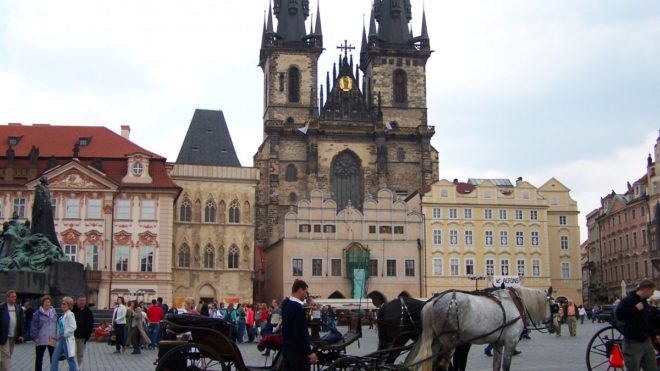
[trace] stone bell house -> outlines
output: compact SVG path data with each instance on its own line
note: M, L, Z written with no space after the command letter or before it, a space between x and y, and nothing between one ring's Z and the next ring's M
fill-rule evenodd
M222 111L197 110L194 114L176 162L172 166L170 174L175 183L183 189L175 205L174 238L174 259L173 272L175 301L178 305L185 297L192 296L197 301L252 302L255 264L254 249L255 217L255 190L259 174L257 169L240 166Z
M421 244L424 232L423 218L419 212L409 211L405 202L389 189L382 189L365 200L362 212L350 204L338 213L335 201L318 189L311 192L310 197L299 201L296 207L285 215L284 238L265 249L266 290L272 298L280 300L287 296L295 279L304 279L310 286L310 295L322 298L368 297L378 306L401 295L419 297L424 293L419 266L423 260ZM364 285L356 289L354 276L364 270Z
M108 308L120 294L129 299L150 300L160 295L169 303L172 299L172 244L173 206L180 190L167 173L165 158L142 148L129 140L130 127L122 126L120 135L104 127L33 125L10 124L0 126L0 142L4 147L0 171L0 222L8 221L15 212L20 220L30 219L34 190L41 176L46 176L51 194L55 228L65 255L74 261L84 264L87 272L89 301L99 308Z
M355 48L347 43L340 46L342 54L332 71L319 79L318 60L324 49L320 9L316 9L316 18L311 29L306 29L305 23L310 13L309 0L292 2L276 0L268 11L263 33L259 62L264 78L263 118L263 141L254 156L254 166L260 171L261 177L256 189L256 254L260 256L278 244L288 245L287 239L293 237L288 228L290 211L300 213L300 200L313 200L317 191L323 192L323 199L332 200L336 215L343 215L347 207L365 216L367 200L374 198L383 189L390 189L395 198L401 198L438 179L438 153L430 144L435 129L427 123L426 63L431 53L425 15L421 20L419 36L413 36L409 28L412 17L410 0L394 2L378 0L374 2L368 29L363 30L358 63L354 63L352 52ZM256 298L264 301L272 299L267 289L271 279L283 282L283 277L276 278L266 259L265 267L257 267L255 287ZM354 240L344 246L366 246L371 236L355 233ZM323 235L313 232L305 238L318 239L312 246L323 245ZM276 274L290 276L287 270ZM283 260L289 264L289 256Z
M569 298L578 302L582 302L581 263L580 242L577 203L571 198L569 189L553 177L538 188L520 178L514 184L507 179L470 179L466 182L442 180L408 197L409 208L420 210L424 215L426 225L424 269L425 296L453 288L471 290L491 285L493 277L518 277L526 287L545 289L552 285L556 297Z

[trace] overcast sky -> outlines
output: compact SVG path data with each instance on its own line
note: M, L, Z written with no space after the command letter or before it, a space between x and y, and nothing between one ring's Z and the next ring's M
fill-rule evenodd
M427 0L426 9L433 54L427 66L429 122L437 128L433 143L440 155L440 178L499 177L514 179L521 176L539 187L553 175L570 188L580 206L582 226L587 213L599 206L600 198L612 190L623 193L627 182L639 178L645 172L646 156L652 149L660 128L660 0L465 0L461 1ZM242 165L249 166L262 138L262 71L257 66L266 0L208 0L180 1L0 0L0 123L102 125L117 131L123 123L132 126L131 140L174 161L195 108L223 109ZM368 17L371 0L320 0L326 51L320 60L321 82L339 54L336 48L344 39L359 47L364 16ZM422 0L413 0L413 33L420 34ZM312 1L312 13L317 13L316 1Z

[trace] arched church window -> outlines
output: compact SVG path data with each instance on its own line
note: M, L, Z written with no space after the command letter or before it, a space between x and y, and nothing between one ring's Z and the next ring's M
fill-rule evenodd
M288 86L288 97L290 103L300 103L300 70L296 67L290 67L288 75L289 75Z
M228 268L231 269L238 269L239 267L239 259L240 253L239 249L236 245L232 245L229 250L228 255Z
M407 77L405 71L399 69L394 72L393 82L394 94L394 103L405 103L407 99Z
M229 210L229 223L240 223L240 206L239 202L236 199L231 202Z
M180 221L185 222L190 222L192 219L192 206L191 202L187 199L182 202L180 209Z
M216 204L212 200L208 200L206 204L204 212L204 222L209 223L215 223L216 221Z
M190 248L186 245L185 244L180 248L178 256L178 265L179 267L183 267L185 268L190 267Z
M286 173L286 181L293 182L293 181L297 181L297 169L295 165L294 164L290 164L287 166Z
M213 247L209 244L206 248L204 252L203 259L203 267L206 268L214 268L215 266L215 251Z
M349 203L355 208L361 210L362 208L364 194L363 187L362 170L359 158L352 152L348 150L336 155L332 163L331 177L333 199L337 204L339 210L344 209Z

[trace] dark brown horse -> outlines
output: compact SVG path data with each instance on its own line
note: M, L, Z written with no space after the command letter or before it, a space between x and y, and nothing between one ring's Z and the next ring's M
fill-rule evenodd
M378 311L377 321L379 342L378 345L378 350L384 350L403 346L409 341L417 341L421 332L421 311L426 302L408 297L401 296L383 305ZM456 348L453 358L453 367L449 370L458 371L465 371L470 344L469 343ZM392 354L388 360L388 363L394 363L399 354Z

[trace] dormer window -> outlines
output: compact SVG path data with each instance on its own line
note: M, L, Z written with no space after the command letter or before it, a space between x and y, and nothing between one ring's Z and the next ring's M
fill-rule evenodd
M143 165L139 162L135 162L133 165L132 170L134 175L139 176L141 176L144 170L144 169Z
M80 137L78 142L80 147L82 147L89 146L91 142L91 137Z
M8 145L12 146L16 146L20 141L20 137L9 137L8 140Z

